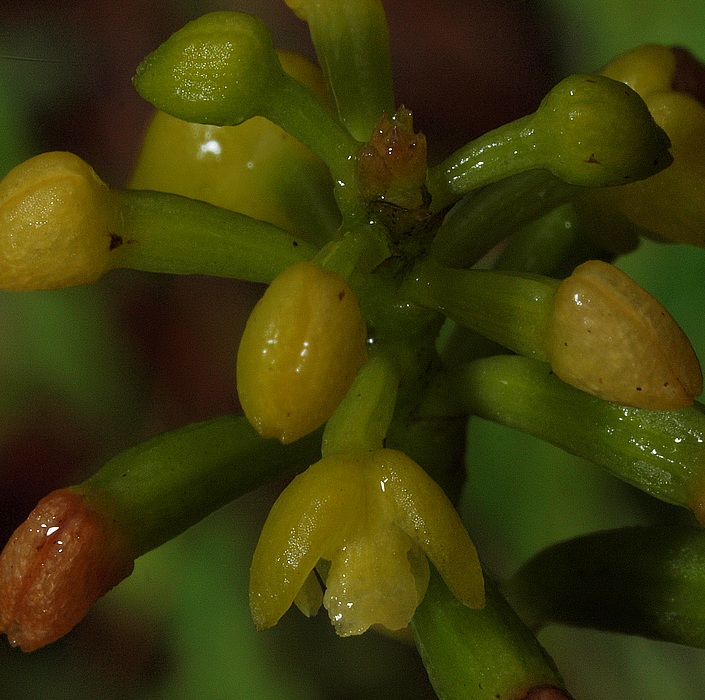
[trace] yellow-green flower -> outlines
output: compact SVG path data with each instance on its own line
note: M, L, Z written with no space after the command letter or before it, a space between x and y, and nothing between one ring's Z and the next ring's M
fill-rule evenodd
M679 89L678 71L683 52L658 45L645 45L627 52L602 69L602 74L627 84L643 98L654 119L669 136L674 161L668 168L647 179L619 187L590 192L585 199L590 217L598 219L595 228L635 226L640 233L656 240L705 246L705 106L694 96ZM696 63L695 59L688 57L688 62Z
M429 579L428 556L456 597L469 607L480 608L484 605L484 583L477 552L458 515L440 487L411 459L397 450L381 449L369 452L343 453L326 456L292 481L276 501L265 524L253 558L250 585L250 606L256 627L263 630L276 624L294 601L306 615L315 614L323 602L339 636L360 634L376 624L393 631L407 626L425 593ZM326 590L324 596L314 570L322 559Z

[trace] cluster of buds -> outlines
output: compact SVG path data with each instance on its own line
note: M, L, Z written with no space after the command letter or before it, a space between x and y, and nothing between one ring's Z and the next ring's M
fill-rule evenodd
M47 496L15 534L0 558L0 626L12 643L30 651L65 634L97 599L131 571L133 561L231 500L259 486L298 474L273 504L250 567L250 606L257 629L274 626L294 602L309 617L323 605L341 637L380 627L395 631L410 627L439 696L453 700L470 684L507 699L570 697L553 663L482 567L475 547L456 510L466 419L476 415L524 430L588 458L658 498L690 508L705 523L705 412L696 400L702 390L702 371L690 342L665 307L607 260L627 246L635 232L666 240L703 244L702 164L697 161L705 106L676 89L680 52L652 46L624 56L599 74L573 75L558 83L535 112L472 141L435 166L427 167L425 138L414 131L410 110L394 109L386 25L379 1L289 2L309 25L323 75L306 60L276 51L262 22L237 11L207 14L176 33L139 65L134 81L137 91L157 108L130 189L111 189L76 155L47 153L18 166L0 184L0 288L47 289L90 283L117 267L172 274L209 274L269 284L247 323L237 354L237 389L245 415L213 419L153 438L117 456L84 483ZM507 594L517 606L557 615L551 605L536 605L507 585ZM490 270L472 267L506 238L506 248ZM537 565L516 579L537 595ZM668 640L702 638L681 628L665 627ZM552 223L554 216L572 217L571 237ZM655 195L683 188L687 203ZM564 275L552 274L554 258L567 269Z

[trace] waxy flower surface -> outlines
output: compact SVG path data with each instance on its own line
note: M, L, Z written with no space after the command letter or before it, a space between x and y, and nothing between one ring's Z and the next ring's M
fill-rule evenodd
M322 601L339 636L359 635L375 624L394 631L406 627L425 593L429 580L428 556L455 596L467 606L480 609L484 603L484 582L477 553L456 511L439 486L411 459L397 450L382 449L369 452L334 454L324 458L293 480L275 503L266 522L252 561L250 588L250 604L255 625L262 630L276 624L294 600L306 614L315 614ZM311 595L314 582L310 577L321 559L331 564L327 572L325 594ZM305 586L306 602L296 597Z

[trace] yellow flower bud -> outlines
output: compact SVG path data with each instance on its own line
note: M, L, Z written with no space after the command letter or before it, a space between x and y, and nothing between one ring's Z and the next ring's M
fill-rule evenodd
M548 332L548 350L551 366L556 375L569 384L611 402L648 409L675 409L689 407L702 390L702 375L696 355L688 339L672 317L662 305L618 268L600 261L590 261L579 266L557 289Z
M306 261L291 266L274 280L252 312L242 337L237 358L237 384L240 401L246 416L259 433L266 438L275 437L284 443L290 443L318 428L329 418L348 390L359 369L367 360L366 329L355 295L340 274L324 270L314 263Z
M108 187L100 180L91 167L77 156L66 152L50 152L33 157L11 170L0 183L0 288L18 290L61 288L94 282L111 269L111 251L121 243L110 231L111 203Z
M339 636L361 634L375 624L394 631L406 627L425 593L429 581L428 556L455 596L468 607L479 608L484 605L484 583L477 552L455 509L440 488L416 463L398 450L382 449L370 452L340 453L324 458L293 480L275 503L264 527L251 564L250 601L254 624L261 630L276 624L295 599L306 615L317 611L316 597L311 593L311 572L321 559L330 563L323 602Z
M278 126L263 117L256 116L236 126L218 126L187 122L157 110L147 129L141 151L130 184L132 189L147 189L173 193L208 202L273 224L293 233L301 222L292 215L301 209L309 213L306 217L309 228L317 222L312 210L335 211L329 173L321 161L306 147ZM325 84L319 68L298 54L279 51L278 55L285 71L318 95L321 100L327 100ZM308 234L309 230L301 230L302 235Z
M669 136L674 162L666 169L649 178L617 188L585 193L585 204L598 218L603 229L610 229L614 220L617 228L623 229L622 219L646 236L661 241L705 246L705 106L694 96L678 89L679 51L658 45L645 45L623 54L601 70L602 74L627 84L642 97L655 121Z

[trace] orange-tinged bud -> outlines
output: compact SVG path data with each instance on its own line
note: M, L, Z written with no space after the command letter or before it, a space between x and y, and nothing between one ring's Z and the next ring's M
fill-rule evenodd
M403 106L390 118L386 113L381 116L369 142L360 152L358 166L361 190L364 198L368 200L383 200L406 209L417 209L424 205L423 189L426 175L426 141L423 134L414 132L411 112Z
M689 407L702 390L702 375L697 357L687 337L664 307L618 268L600 261L590 261L579 266L557 289L548 334L548 351L552 369L562 380L582 390L614 403L648 409L675 409Z
M339 273L324 270L312 262L305 261L291 266L274 280L251 314L242 337L237 358L237 383L240 402L249 421L263 437L279 439L283 443L290 443L320 427L331 415L345 395L360 368L367 361L366 328L355 295Z
M11 645L20 647L25 651L33 651L62 637L80 621L96 601L131 573L134 559L111 521L92 506L83 495L69 489L62 489L53 492L41 500L24 523L16 530L0 556L0 630L6 634Z

